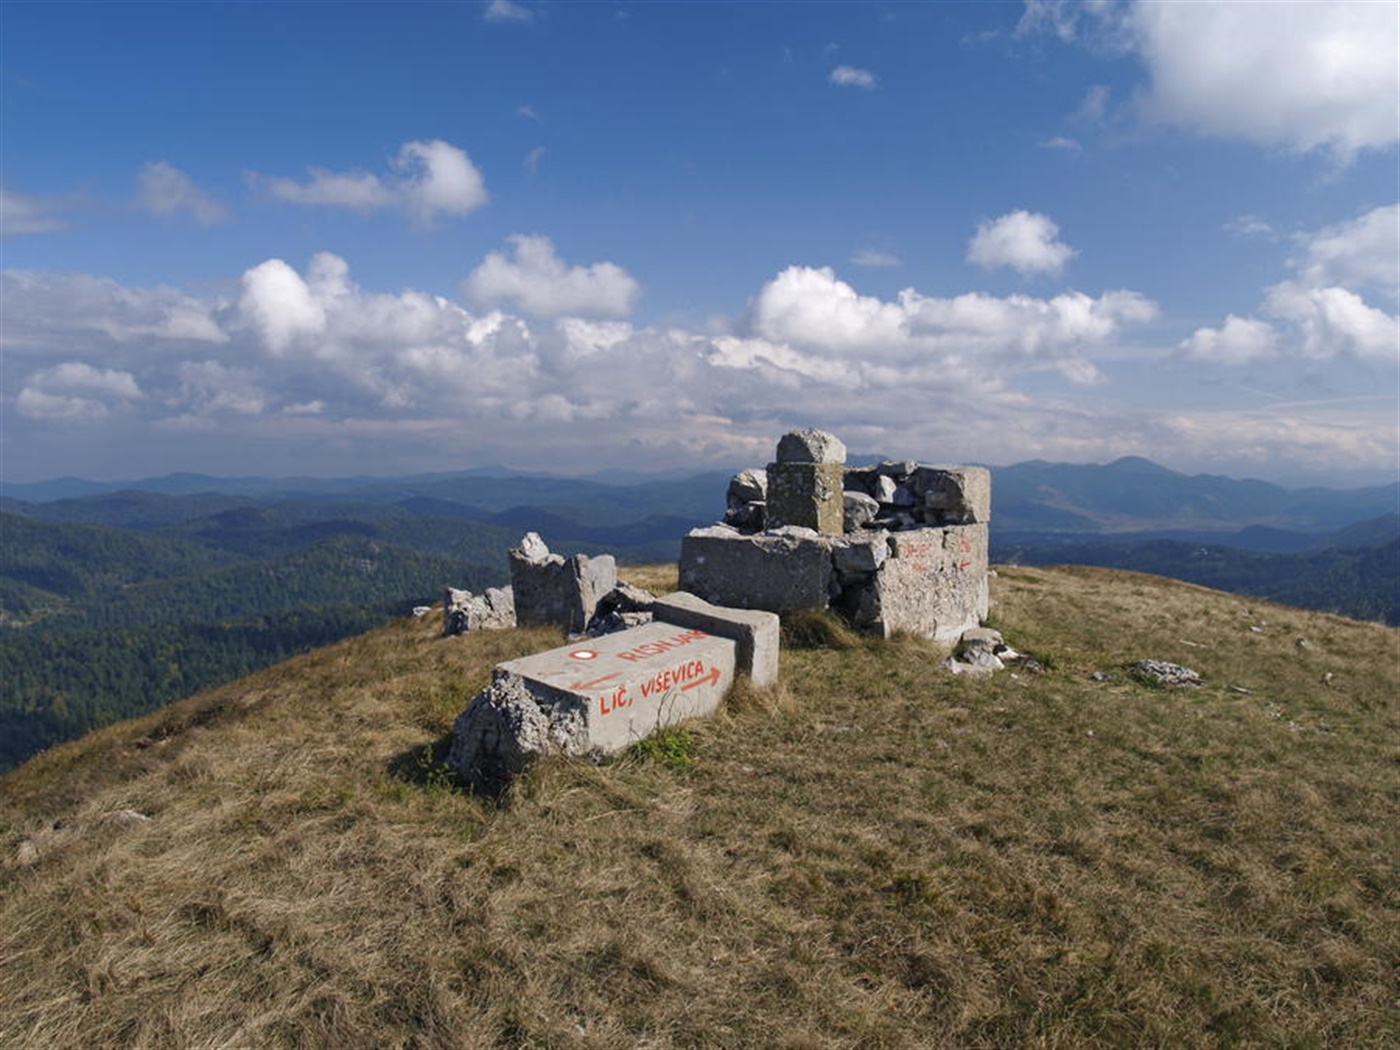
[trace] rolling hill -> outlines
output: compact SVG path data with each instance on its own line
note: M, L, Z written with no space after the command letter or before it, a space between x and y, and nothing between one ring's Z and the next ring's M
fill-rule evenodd
M673 731L609 764L540 766L499 803L460 794L440 764L445 733L496 662L558 643L551 631L505 631L442 639L435 623L404 619L48 751L0 778L0 1046L192 1045L599 1048L621 1046L1393 1046L1397 828L1394 756L1400 688L1400 634L1384 628L1115 570L1017 568L994 580L995 624L1046 668L973 681L938 671L939 652L917 639L859 640L833 625L790 625L779 687L739 690L717 718ZM1145 657L1185 662L1205 675L1204 688L1174 692L1135 680L1130 665ZM660 589L668 569L637 578Z

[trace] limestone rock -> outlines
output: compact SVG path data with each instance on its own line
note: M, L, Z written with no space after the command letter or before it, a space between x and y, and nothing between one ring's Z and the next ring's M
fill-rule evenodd
M844 465L847 453L844 443L828 432L807 428L790 431L780 439L777 447L776 460L780 463L832 464Z
M767 498L767 472L760 469L747 469L735 475L730 481L726 495L727 505L731 508L752 502L764 502Z
M495 630L516 627L516 619L512 587L500 588L489 588L481 595L476 595L469 591L452 588L446 588L444 602L444 633L448 636L459 635L470 631L486 629Z
M600 598L616 586L616 563L611 555L588 556L577 554L567 559L551 553L537 534L528 532L521 545L510 552L513 598L517 623L523 626L558 626L571 633L583 632L592 617Z
M649 623L653 620L653 609L656 599L650 592L620 581L617 586L600 599L594 613L587 626L586 633L593 637L597 637Z
M1140 678L1163 685L1175 687L1198 687L1204 684L1204 680L1200 674L1193 669L1174 663L1149 659L1141 660L1134 664L1134 671Z
M518 547L514 548L511 552L512 557L516 557L524 561L538 564L553 561L562 564L563 558L557 555L553 555L538 533L532 531L526 533Z
M859 529L873 521L880 511L879 501L864 492L847 490L843 493L843 517L844 531L848 533Z

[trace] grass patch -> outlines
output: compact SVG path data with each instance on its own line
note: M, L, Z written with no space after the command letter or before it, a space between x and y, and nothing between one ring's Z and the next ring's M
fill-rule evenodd
M541 762L499 803L444 788L437 775L452 720L498 662L559 643L555 632L488 632L445 640L434 621L405 621L61 747L0 779L0 1046L237 1045L656 1047L1196 1046L1387 1047L1399 1040L1393 997L1396 921L1398 632L1129 573L1059 568L1002 570L994 584L997 624L1017 650L1057 656L1052 670L973 680L939 672L940 649L914 638L845 638L813 626L784 652L779 686L739 685L717 717L665 731L611 764ZM1206 677L1199 690L1151 690L1123 673L1139 658L1185 663Z

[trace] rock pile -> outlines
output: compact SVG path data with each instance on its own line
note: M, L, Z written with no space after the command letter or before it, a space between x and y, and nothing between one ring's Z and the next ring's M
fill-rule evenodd
M516 615L512 588L488 588L482 595L475 595L470 591L447 587L444 596L444 634L448 636L463 634L473 630L511 628L516 626Z
M615 559L610 555L589 556L578 553L567 559L551 552L537 533L529 532L509 555L516 620L520 626L541 626L560 625L569 633L583 632L596 611L599 600L617 586Z
M726 495L727 510L722 524L694 530L683 539L680 569L681 588L719 605L782 612L800 609L835 609L858 627L886 634L903 629L942 641L954 641L979 624L988 609L987 554L991 475L981 467L933 467L910 461L891 461L868 467L846 468L844 443L832 435L816 430L800 430L784 435L768 468L744 470L731 480Z

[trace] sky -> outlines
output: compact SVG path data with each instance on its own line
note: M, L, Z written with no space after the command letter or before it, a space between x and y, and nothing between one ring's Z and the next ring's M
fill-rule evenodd
M1397 2L642 3L511 0L459 3L5 3L0 8L0 473L11 482L70 475L111 481L183 471L228 475L390 475L495 465L569 473L761 466L793 426L827 428L854 450L938 463L1099 462L1139 454L1177 470L1342 487L1400 479L1400 6Z

